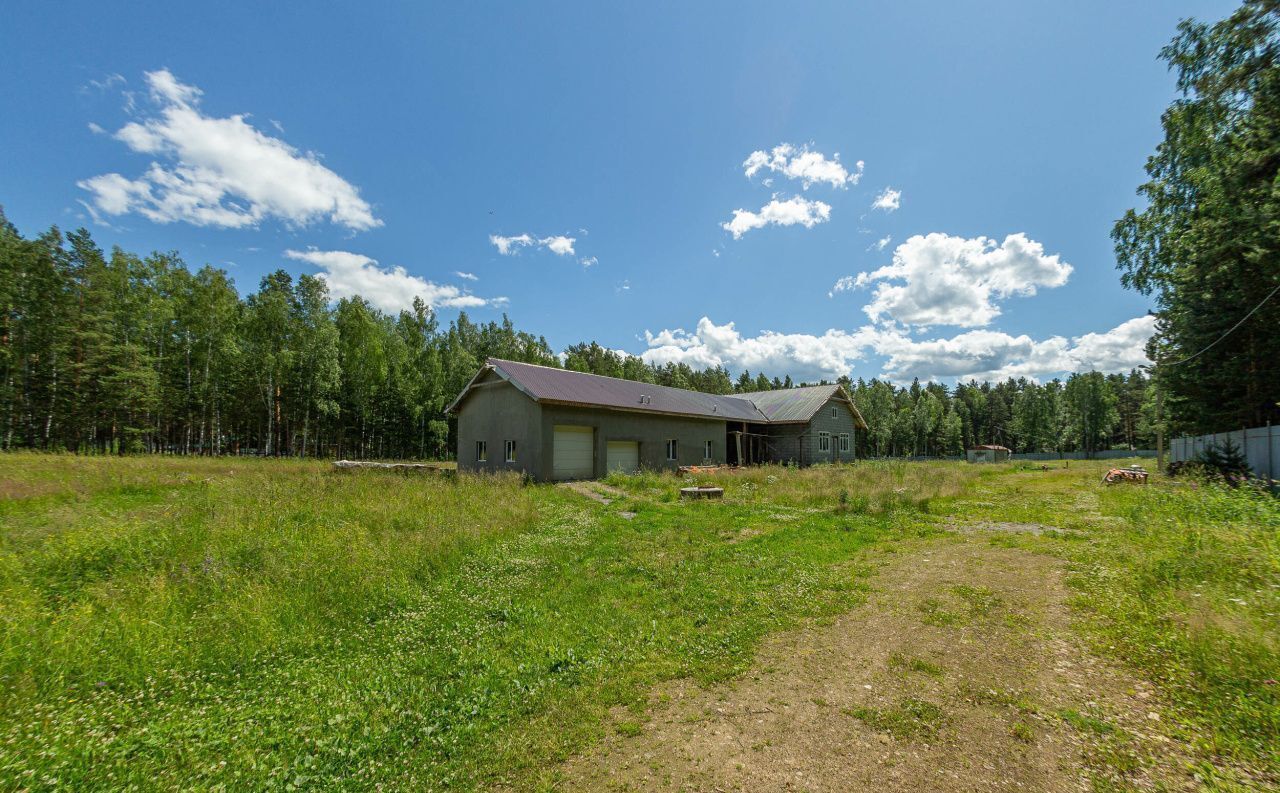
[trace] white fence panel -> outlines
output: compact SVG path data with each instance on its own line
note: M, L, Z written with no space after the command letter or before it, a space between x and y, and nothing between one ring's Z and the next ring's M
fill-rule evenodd
M1175 462L1189 461L1209 447L1224 445L1228 440L1241 450L1254 474L1260 478L1273 479L1280 478L1280 426L1266 426L1198 436L1186 436L1173 439L1170 446L1171 460Z

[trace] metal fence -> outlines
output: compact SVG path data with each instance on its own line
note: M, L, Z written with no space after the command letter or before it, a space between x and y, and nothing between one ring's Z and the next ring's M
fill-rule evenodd
M1134 450L1113 449L1090 452L1058 452L1016 453L1011 455L1011 459L1016 460L1039 461L1062 460L1103 459L1154 458L1158 455L1156 450Z
M1175 462L1184 462L1195 458L1197 454L1212 446L1223 446L1228 440L1243 453L1254 475L1266 479L1280 479L1280 427L1269 425L1267 426L1199 436L1189 436L1172 439L1170 446L1171 460Z

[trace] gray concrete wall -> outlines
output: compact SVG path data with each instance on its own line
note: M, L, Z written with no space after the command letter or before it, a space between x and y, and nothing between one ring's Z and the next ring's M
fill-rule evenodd
M459 408L457 461L459 470L496 472L501 471L527 472L537 478L543 468L543 453L541 407L509 383L491 374L491 379L476 387ZM504 457L504 440L516 440L516 463L506 463ZM487 442L487 462L477 462L475 445L480 439Z
M801 466L822 463L853 461L855 457L857 427L852 413L844 401L834 397L824 404L804 428L799 440L799 450L798 459ZM819 439L818 433L822 431L829 432L831 436L830 450L826 452L819 451ZM850 435L850 449L846 452L839 451L839 436L842 432ZM835 417L832 416L832 408L835 408Z
M540 419L541 467L536 476L543 481L552 480L553 460L554 425L560 424L593 427L595 451L594 477L603 477L606 472L606 445L609 440L639 442L640 467L653 470L672 470L679 466L704 464L704 440L713 441L713 464L725 464L726 422L721 420L643 414L554 405L543 405ZM678 461L666 461L666 442L669 438L678 440Z

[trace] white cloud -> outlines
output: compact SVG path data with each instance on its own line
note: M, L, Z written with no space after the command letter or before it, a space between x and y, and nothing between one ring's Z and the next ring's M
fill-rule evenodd
M575 254L574 244L576 240L571 237L561 235L559 236L552 236L540 239L538 243L558 255L567 255L571 256Z
M873 248L877 251L882 251L891 243L892 239L891 235L886 235L886 236L878 240L866 249L869 251Z
M526 233L513 236L490 235L489 240L498 250L499 254L504 256L517 254L521 248L534 246L543 247L558 255L565 256L575 256L575 248L576 238L563 235L556 235L538 238Z
M518 252L518 248L530 246L534 243L534 239L529 234L525 233L517 236L512 236L490 235L490 242L497 248L500 255L512 255Z
M763 168L778 173L790 179L799 179L804 189L808 189L812 184L822 182L836 188L843 188L850 184L858 184L864 169L864 162L860 161L856 163L854 172L850 173L840 161L838 152L829 160L822 153L810 150L808 145L798 146L784 143L774 147L769 153L759 149L751 153L743 163L745 175L750 179ZM766 186L772 185L771 179L764 179Z
M1144 316L1129 320L1108 331L1089 333L1070 339L1059 336L1037 341L1026 335L1012 336L1006 333L983 330L970 331L947 339L916 341L894 331L883 332L877 338L875 350L886 357L885 376L902 381L913 379L1000 380L1018 376L1040 381L1067 372L1100 371L1105 373L1122 372L1150 363L1145 354L1146 342L1154 332L1154 317Z
M201 90L178 81L168 70L145 73L151 97L158 110L151 117L126 124L113 136L136 152L156 157L141 177L133 180L114 172L79 181L77 185L91 194L92 209L112 216L135 212L159 224L181 221L195 225L238 228L254 226L271 217L301 227L323 219L354 230L364 230L382 225L357 188L320 163L317 154L300 152L280 139L266 135L246 122L244 114L220 118L206 116L199 107Z
M85 94L90 93L90 89L102 93L106 92L118 85L124 85L127 81L123 76L117 73L106 74L101 80L91 79L84 85L80 89L80 93Z
M913 236L895 249L892 264L876 270L842 278L833 286L832 293L876 284L871 302L863 309L872 320L892 319L910 325L954 325L964 327L986 326L1001 313L994 301L1016 295L1033 296L1039 287L1053 288L1065 284L1074 268L1056 255L1046 255L1042 244L1021 233L1008 235L1000 245L987 237L965 238L938 233Z
M1090 333L1070 339L1058 336L1038 341L1026 335L1013 336L999 331L973 330L948 338L915 340L898 328L867 325L853 331L829 329L823 335L764 332L754 337L743 337L731 323L717 325L704 316L692 334L680 329L645 332L646 349L640 357L651 363L683 362L695 367L723 366L735 372L743 369L802 380L834 379L853 372L856 363L874 354L886 359L880 375L902 383L917 377L923 380L956 381L1025 377L1039 380L1074 371L1122 372L1147 363L1144 344L1154 331L1154 318L1138 317L1103 333Z
M893 212L900 208L901 200L901 191L886 187L874 200L871 206L872 209L879 209L888 212Z
M1076 371L1095 370L1106 372L1126 371L1149 363L1145 350L1147 341L1154 335L1156 318L1149 314L1128 321L1104 333L1089 333L1074 339L1074 355L1077 361Z
M460 278L467 280L474 281L479 281L478 276L472 273L460 271L455 271L455 275Z
M661 365L670 362L683 362L696 368L722 365L733 371L748 370L778 375L788 374L799 380L831 379L849 371L853 361L860 359L868 346L868 335L875 332L865 328L852 333L831 329L821 336L805 334L786 334L766 331L755 337L744 337L735 328L733 322L716 326L708 317L703 317L692 334L679 329L644 333L648 348L640 356L647 362Z
M587 268L598 264L598 259L594 255L589 257L585 257L579 260L579 263L585 268Z
M799 225L810 228L829 219L831 207L822 201L809 201L797 195L785 201L779 201L775 194L772 200L757 212L741 209L734 210L732 219L721 224L722 228L732 233L735 239L739 239L748 231L770 225L788 226Z
M857 280L852 276L844 276L839 278L828 293L828 297L832 298L836 293L853 290L857 285Z
M106 134L106 130L98 124L94 122L88 122L88 128L92 133L101 135L102 134Z
M310 249L305 251L285 250L285 257L311 264L323 270L319 274L328 284L333 299L347 298L359 295L381 310L393 313L411 308L415 295L433 307L463 308L506 304L506 298L486 299L469 294L456 286L439 284L411 275L401 265L388 268L379 267L376 260L360 254L343 251L325 251Z

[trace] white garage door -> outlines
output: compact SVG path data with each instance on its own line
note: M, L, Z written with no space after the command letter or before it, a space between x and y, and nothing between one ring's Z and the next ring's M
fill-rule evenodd
M631 474L639 470L638 442L634 441L607 441L607 471L618 471Z
M553 478L559 480L591 478L594 474L594 456L593 429L589 427L562 425L555 425L553 447Z

